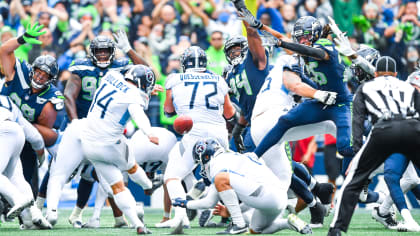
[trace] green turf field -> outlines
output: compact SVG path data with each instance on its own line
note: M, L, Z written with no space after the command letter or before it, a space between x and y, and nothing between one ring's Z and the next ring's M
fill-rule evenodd
M60 210L58 223L54 229L49 231L33 230L23 231L18 229L18 224L15 222L2 223L0 229L0 235L29 235L33 236L40 235L52 235L56 236L73 235L135 235L135 230L127 228L123 229L116 229L112 228L113 223L114 223L111 210L107 209L102 212L101 224L102 228L96 229L75 229L68 223L67 219L71 212L70 210ZM419 233L401 233L399 232L386 230L383 226L371 219L370 211L362 210L357 210L353 218L349 231L347 235L377 235L381 236L386 235L419 235ZM146 209L145 221L151 231L155 234L163 235L169 233L171 229L158 229L154 227L155 223L159 222L162 216L162 210L154 209ZM185 233L189 235L212 235L224 229L222 228L200 228L198 225L197 220L193 220L191 229L186 229ZM314 229L314 235L326 235L327 233L328 227L324 225L324 228L318 229ZM298 215L303 219L307 221L309 220L309 213L307 210ZM276 233L282 235L298 235L297 233L287 230ZM88 220L92 213L92 209L88 209L84 214L84 221ZM412 212L414 218L419 222L420 216L420 210L416 210ZM328 225L332 219L332 215L325 219Z

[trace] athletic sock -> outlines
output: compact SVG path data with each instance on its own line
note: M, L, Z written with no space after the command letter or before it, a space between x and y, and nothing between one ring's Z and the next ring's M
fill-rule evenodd
M104 205L104 203L106 199L108 196L103 189L101 185L98 185L96 196L94 209L93 213L92 218L100 218L101 211Z
M234 190L233 189L229 189L221 192L219 192L219 196L227 208L231 216L233 223L237 225L239 227L243 227L246 225L242 215L237 196Z
M128 219L133 226L138 227L143 227L144 225L138 218L136 212L136 204L135 200L127 188L125 190L116 194L114 194L114 200L117 205L119 208L124 214Z

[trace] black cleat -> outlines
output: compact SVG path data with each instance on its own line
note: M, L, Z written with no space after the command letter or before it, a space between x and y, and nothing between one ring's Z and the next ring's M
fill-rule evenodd
M332 195L334 191L334 185L330 183L317 183L313 189L312 191L320 200L322 204L327 205L327 204L331 204L332 200Z
M341 236L341 232L340 229L336 228L330 228L328 232L328 236Z
M310 206L311 219L310 224L311 228L319 228L323 226L324 218L326 214L326 210L324 206L319 202L317 202L315 206L311 207Z

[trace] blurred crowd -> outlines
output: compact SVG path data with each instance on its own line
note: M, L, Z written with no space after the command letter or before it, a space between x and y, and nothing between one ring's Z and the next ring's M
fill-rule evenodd
M227 64L222 46L226 39L234 35L242 34L242 25L231 2L224 0L1 0L0 5L0 37L1 43L24 32L25 26L36 21L45 26L43 30L48 32L38 37L42 44L33 46L28 44L20 46L15 53L18 58L32 63L37 56L47 54L55 56L58 61L60 73L57 85L59 89L64 90L65 84L70 76L68 69L74 59L86 57L90 40L97 35L106 35L113 38L112 33L119 29L126 30L133 47L153 68L157 76L159 84L163 85L167 74L180 71L179 55L190 45L198 45L207 51L209 69L219 74L223 74L223 69ZM319 18L324 25L328 22L327 16L332 16L342 31L346 31L352 42L354 49L358 49L359 44L367 44L379 50L382 55L389 55L397 60L399 76L403 80L419 66L420 25L417 1L397 0L374 0L370 1L354 0L249 0L248 6L263 23L270 26L278 31L289 35L297 18L301 16L310 15ZM171 124L172 120L163 116L164 93L154 97L149 107L149 115L153 125L157 126ZM273 49L271 56L273 62L278 54L283 52L279 49ZM125 55L120 51L117 58Z

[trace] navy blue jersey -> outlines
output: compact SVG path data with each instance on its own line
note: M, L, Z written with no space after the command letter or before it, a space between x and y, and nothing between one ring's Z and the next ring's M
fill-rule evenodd
M76 105L78 118L82 118L86 117L93 98L95 92L100 83L100 79L110 70L117 70L123 73L127 70L127 65L129 64L129 60L125 58L114 60L111 65L103 69L98 67L94 65L90 59L86 58L84 59L78 59L73 62L69 68L69 71L74 74L79 76L81 80L81 89L79 94L76 100Z
M16 59L15 68L15 74L13 80L5 83L0 93L3 95L9 96L14 103L19 107L23 114L26 119L32 123L36 123L44 107L47 102L51 102L56 110L59 111L64 108L64 98L62 94L55 86L51 84L41 92L36 94L32 93L31 86L31 81L29 75L32 69L31 65L23 60Z
M241 64L237 65L228 73L227 78L227 82L237 102L241 109L241 111L248 123L249 123L252 116L252 111L259 91L264 83L266 77L269 73L271 66L269 66L268 57L268 52L266 51L267 62L267 66L263 70L259 70L253 61L252 56L249 50L245 59Z
M320 39L314 43L314 47L323 49L328 53L330 60L318 60L308 57L308 61L306 65L307 70L311 79L316 82L319 86L318 88L321 90L337 92L337 103L345 102L349 102L353 99L347 87L347 81L345 81L344 76L345 67L341 60L339 54L334 45L330 40L324 38Z

